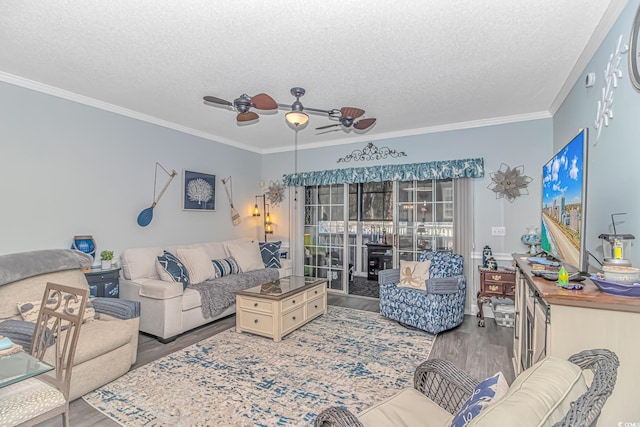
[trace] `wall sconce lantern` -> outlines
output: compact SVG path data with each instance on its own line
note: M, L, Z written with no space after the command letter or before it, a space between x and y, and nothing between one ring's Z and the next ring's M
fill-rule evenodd
M267 242L267 234L273 234L273 225L270 213L270 205L266 201L266 195L255 195L256 201L253 211L253 216L256 217L262 216L258 204L258 198L262 198L263 209L265 213L263 224L265 237L265 242Z

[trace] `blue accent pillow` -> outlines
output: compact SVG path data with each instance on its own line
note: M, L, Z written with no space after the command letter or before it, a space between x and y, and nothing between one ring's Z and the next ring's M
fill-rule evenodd
M505 395L508 389L508 385L501 372L484 380L477 385L471 395L462 406L452 421L451 427L462 427L468 425L474 417L480 414L481 410L496 402Z
M281 268L280 255L281 240L276 242L259 242L259 246L261 255L265 268Z
M211 261L213 265L216 272L216 278L226 276L232 274L238 274L240 270L239 265L233 257L228 258L220 259L215 259Z
M163 280L171 279L171 281L182 283L184 289L186 289L190 283L190 281L186 266L173 254L165 250L162 256L157 256L158 266L160 267L159 274Z

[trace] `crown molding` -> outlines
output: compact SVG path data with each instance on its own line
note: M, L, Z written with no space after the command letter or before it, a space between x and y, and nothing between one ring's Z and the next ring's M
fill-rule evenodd
M131 118L230 146L259 154L269 154L294 151L294 146L286 146L269 149L261 149L243 144L239 142L200 131L135 111L72 92L18 76L0 71L0 80L12 84L39 92L114 113L123 116ZM321 148L364 142L368 142L450 131L483 127L535 120L551 118L551 114L546 111L462 122L419 128L410 129L373 135L360 135L355 137L351 135L343 139L298 145L298 150Z
M493 118L446 124L428 127L410 129L366 136L365 135L354 138L345 139L298 145L298 150L302 150L327 147L362 142L369 142L420 135L484 127L536 120L552 118L551 112L545 111L531 113L498 117ZM262 150L262 154L269 154L283 152L293 151L294 147L280 147L276 148Z
M46 94L82 104L145 122L191 135L256 153L261 154L256 148L200 131L135 111L72 92L68 91L18 76L0 71L0 80L12 84Z

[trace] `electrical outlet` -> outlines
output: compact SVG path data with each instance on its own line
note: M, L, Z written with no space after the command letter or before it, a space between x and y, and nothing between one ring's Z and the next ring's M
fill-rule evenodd
M505 236L506 234L506 228L504 227L492 227L491 230L491 235L494 236Z

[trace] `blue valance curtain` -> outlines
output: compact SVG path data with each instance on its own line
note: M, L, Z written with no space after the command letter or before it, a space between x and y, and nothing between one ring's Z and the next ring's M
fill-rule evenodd
M479 178L484 177L484 158L479 158L437 161L422 163L391 165L382 165L308 172L302 172L284 175L283 180L286 186L299 186L374 182L424 180L459 178Z

